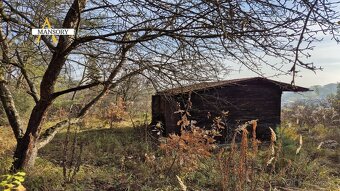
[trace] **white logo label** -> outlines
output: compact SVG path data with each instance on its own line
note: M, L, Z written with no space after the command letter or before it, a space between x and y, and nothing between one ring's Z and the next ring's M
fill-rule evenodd
M52 28L50 23L47 17L46 19L45 17L45 21L41 29L32 29L32 35L38 36L36 42L39 43L41 38L41 35L47 35L52 36L52 40L55 44L56 43L58 42L56 36L57 35L75 35L75 29L68 28L58 29L54 29ZM44 28L47 26L47 29Z

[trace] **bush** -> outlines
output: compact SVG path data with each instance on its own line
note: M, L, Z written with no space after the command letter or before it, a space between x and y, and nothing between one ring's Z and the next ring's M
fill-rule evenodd
M2 190L5 191L9 191L14 190L23 191L27 190L23 187L22 183L24 182L26 173L22 172L18 172L14 174L9 174L0 176L0 188L4 189Z

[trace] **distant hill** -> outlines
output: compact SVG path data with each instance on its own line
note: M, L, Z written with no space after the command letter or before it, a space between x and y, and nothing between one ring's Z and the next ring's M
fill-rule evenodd
M286 105L286 104L294 102L300 100L306 100L323 99L332 94L336 94L337 90L337 83L332 83L323 86L317 85L309 87L309 89L313 90L314 91L304 92L300 92L296 93L292 92L284 92L282 96L282 105Z

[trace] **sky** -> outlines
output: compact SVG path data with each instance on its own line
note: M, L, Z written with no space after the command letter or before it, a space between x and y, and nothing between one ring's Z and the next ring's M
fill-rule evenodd
M315 46L314 50L308 53L312 56L305 62L313 62L317 67L321 67L324 69L321 71L319 70L315 72L308 70L302 68L298 74L300 76L295 79L295 85L309 87L315 85L325 85L331 83L335 83L340 82L340 44L333 40L332 41L330 35L325 35L319 32L318 36L324 39L323 41L312 44ZM241 71L236 71L231 73L229 77L230 79L237 78L250 77L254 77L258 75L250 71L243 67ZM292 76L280 76L271 79L284 82L291 83L292 79ZM263 71L265 73L273 73L270 68L266 69L264 66ZM339 2L336 0L329 0L330 3ZM340 4L338 4L336 9L340 10ZM239 66L235 69L239 70ZM289 65L288 68L292 68Z
M309 87L313 85L327 85L325 84L340 82L340 45L336 42L329 39L326 39L321 42L315 43L315 49L309 52L311 56L307 61L312 62L318 67L322 67L323 69L322 71L318 70L315 73L309 70L304 69L300 69L298 76L295 81L295 85ZM248 77L253 77L258 76L244 67L239 71L235 71L230 73L229 79ZM284 82L290 83L292 79L292 76L281 76L272 78L271 79ZM270 69L263 68L263 73L271 73ZM240 68L233 68L238 70Z

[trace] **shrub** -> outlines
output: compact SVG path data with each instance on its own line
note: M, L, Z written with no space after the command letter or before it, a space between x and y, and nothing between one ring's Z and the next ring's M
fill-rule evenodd
M4 189L2 190L4 191L8 191L15 190L22 191L27 190L23 187L22 183L24 182L26 173L22 172L18 172L14 174L9 174L0 176L0 188Z

